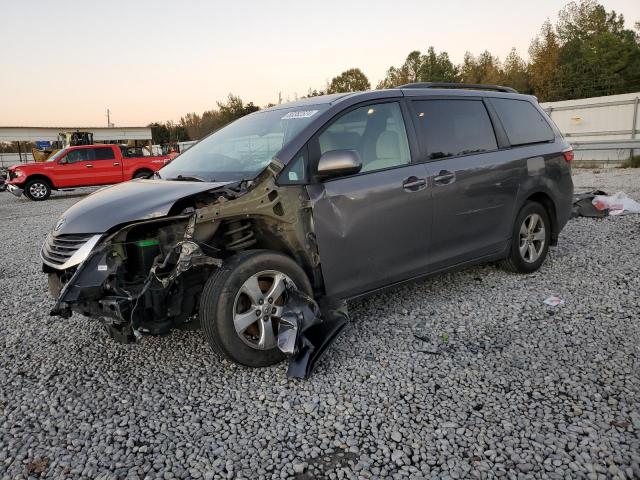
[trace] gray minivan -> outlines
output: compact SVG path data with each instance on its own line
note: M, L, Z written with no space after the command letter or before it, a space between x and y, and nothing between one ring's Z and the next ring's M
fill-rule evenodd
M538 269L570 216L573 190L570 165L572 149L532 96L518 94L509 87L432 83L407 85L394 89L313 97L255 112L209 135L164 167L153 179L131 181L95 192L66 211L47 238L40 253L53 295L58 298L52 314L68 317L73 311L101 319L114 338L129 342L144 333L159 334L198 319L213 350L242 365L265 366L281 360L286 352L295 356L318 339L321 352L328 341L321 328L338 308L325 307L411 280L481 262L498 261L512 272L529 273Z

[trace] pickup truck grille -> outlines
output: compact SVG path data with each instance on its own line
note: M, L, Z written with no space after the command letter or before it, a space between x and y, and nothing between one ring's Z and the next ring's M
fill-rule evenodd
M41 253L44 260L49 263L56 265L62 265L80 248L94 235L92 234L66 235L52 236L54 235L49 234L44 242Z

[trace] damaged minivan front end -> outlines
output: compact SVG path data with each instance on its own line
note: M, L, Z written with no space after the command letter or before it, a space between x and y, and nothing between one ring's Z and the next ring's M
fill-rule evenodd
M73 312L101 320L113 340L125 343L133 342L145 334L160 335L197 321L203 289L209 278L231 258L247 251L269 251L282 253L300 265L315 287L312 291L302 292L290 281L275 308L255 321L267 319L280 352L290 356L290 376L306 377L319 355L345 324L347 316L327 310L324 318L332 318L331 325L324 336L318 326L324 320L312 296L320 294L321 277L309 203L303 188L298 186L279 187L275 180L283 165L275 158L255 179L218 184L189 182L197 191L183 191L185 182L156 179L130 182L96 192L87 198L90 206L77 205L64 214L45 241L41 252L44 272L48 273L51 293L57 300L50 314L69 319ZM148 189L147 196L161 197L168 184L176 185L180 194L188 194L167 204L149 206L142 219L118 224L102 233L77 233L72 227L86 221L86 216L99 217L109 216L122 200L134 204L130 190ZM260 334L261 327L253 325L242 335ZM271 285L264 285L265 292Z

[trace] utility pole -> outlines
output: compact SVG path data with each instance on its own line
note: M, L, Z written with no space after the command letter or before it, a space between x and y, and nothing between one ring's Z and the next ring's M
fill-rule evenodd
M107 119L107 128L111 128L110 115L110 111L107 107L107 115L106 113Z

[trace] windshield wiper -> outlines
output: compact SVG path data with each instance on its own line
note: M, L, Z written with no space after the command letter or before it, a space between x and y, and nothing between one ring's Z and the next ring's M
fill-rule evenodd
M195 176L188 176L178 175L177 177L169 178L166 180L173 181L191 181L206 182L209 181L201 177Z

